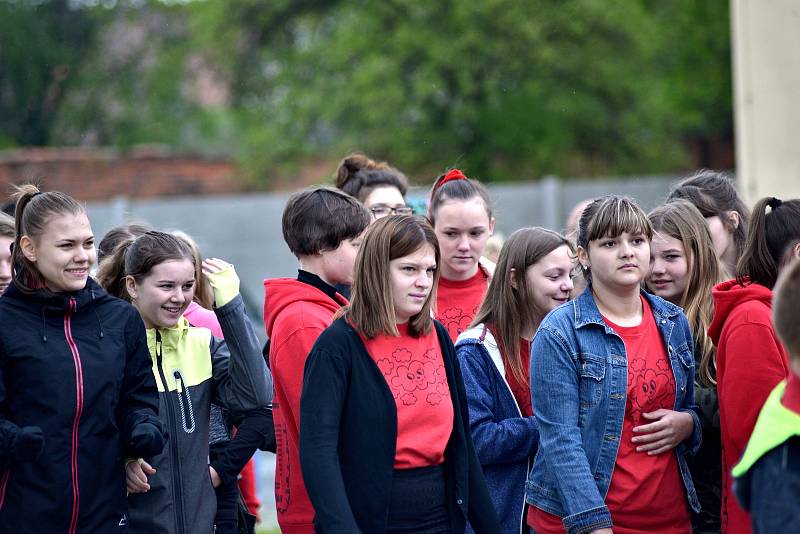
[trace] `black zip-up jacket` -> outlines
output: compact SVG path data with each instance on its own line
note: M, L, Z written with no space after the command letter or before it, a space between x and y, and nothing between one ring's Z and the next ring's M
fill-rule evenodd
M119 533L128 531L124 458L151 454L163 446L164 438L158 416L158 395L151 368L144 325L134 306L110 296L91 278L83 290L67 293L53 293L43 289L25 295L12 283L0 300L0 533ZM19 439L33 429L42 433L43 448L40 454L20 449ZM135 436L149 433L151 445L143 448Z
M382 533L386 531L397 438L397 415L395 401L382 373L367 351L358 332L342 317L336 321L319 336L306 361L301 402L300 433L300 460L306 488L315 510L315 531L322 533ZM435 322L454 410L453 430L445 451L445 467L448 511L452 533L464 533L467 518L476 533L493 534L502 531L471 439L465 389L452 342L445 328L439 322Z

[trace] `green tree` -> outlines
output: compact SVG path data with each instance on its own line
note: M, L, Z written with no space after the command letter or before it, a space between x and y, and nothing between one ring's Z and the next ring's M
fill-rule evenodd
M46 106L48 90L15 90L14 95L26 95L31 107L47 107L49 120L37 122L42 142L106 144L123 147L156 141L176 148L235 155L245 175L264 186L309 161L333 161L354 148L387 159L426 183L447 166L458 165L483 180L509 180L553 174L568 176L683 170L688 164L686 140L732 138L732 118L728 0L664 0L660 2L589 0L379 0L251 0L178 3L137 0L107 8L69 9L67 2L0 2L0 8L16 17L14 24L0 15L0 29L16 32L14 37L2 34L3 73L0 77L4 133L26 122L12 114L25 108L8 103L5 78L27 80L25 52L41 39L60 8L93 30L80 52L68 37L54 32L50 54L71 58L68 82L63 85L56 108ZM199 97L196 88L201 77L210 75L224 91L224 98L211 102ZM6 75L8 43L15 43L15 54ZM29 65L58 65L67 61L37 59ZM31 144L29 136L9 135L15 144Z
M447 165L459 164L484 179L510 179L555 173L568 175L666 171L685 165L684 140L690 134L731 131L730 90L727 2L667 1L652 7L649 2L589 0L524 2L504 0L428 2L423 0L317 3L281 16L250 3L248 8L224 12L214 1L196 5L193 14L198 26L211 18L216 22L204 41L233 61L219 63L232 66L234 107L243 163L255 175L309 157L334 157L358 147L421 173L428 179Z
M72 88L76 72L93 46L97 27L87 10L75 7L67 0L40 1L28 0L2 0L0 4L0 146L43 145L50 143L52 126L66 95Z

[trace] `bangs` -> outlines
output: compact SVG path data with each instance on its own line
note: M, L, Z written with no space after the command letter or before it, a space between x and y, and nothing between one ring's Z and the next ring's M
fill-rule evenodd
M599 205L586 230L586 242L607 237L616 237L626 232L633 235L640 234L646 236L649 241L652 237L652 227L648 218L641 208L630 198L613 196L599 200Z

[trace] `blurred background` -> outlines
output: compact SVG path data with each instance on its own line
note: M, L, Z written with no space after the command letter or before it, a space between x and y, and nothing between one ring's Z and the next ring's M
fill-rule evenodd
M308 184L328 183L341 157L356 149L404 170L416 186L409 199L422 209L429 184L444 170L454 166L490 185L501 232L532 224L561 228L571 207L582 199L610 192L630 194L649 209L663 200L672 182L701 167L732 170L747 201L769 194L800 197L800 56L800 4L794 0L659 0L438 0L274 0L268 1L0 0L0 188L30 180L86 201L98 237L113 225L134 221L190 232L206 254L235 262L252 317L260 324L264 277L295 275L295 263L280 235L280 215L288 193ZM260 456L265 526L275 525L269 455Z

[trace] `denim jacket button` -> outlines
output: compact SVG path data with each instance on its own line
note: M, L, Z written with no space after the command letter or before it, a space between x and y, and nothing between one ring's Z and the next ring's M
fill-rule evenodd
M461 499L457 499L457 503L458 505L462 505L463 504L463 500Z

